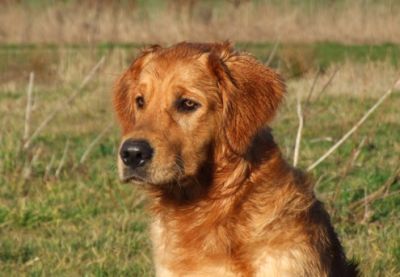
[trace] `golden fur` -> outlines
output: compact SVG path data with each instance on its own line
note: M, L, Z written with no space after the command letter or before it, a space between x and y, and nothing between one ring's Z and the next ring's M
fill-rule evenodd
M142 185L148 192L151 200L154 217L151 230L157 276L358 276L357 269L353 264L347 262L340 244L322 204L314 197L313 185L305 175L285 162L266 125L271 121L285 94L285 86L279 75L247 54L236 52L229 43L201 44L183 42L168 48L154 46L143 51L117 82L114 91L114 104L122 129L123 139L142 139L148 141L154 149L154 156L141 175L137 174L119 161L120 178ZM189 99L198 104L198 108L189 112L183 112L176 108L178 99ZM139 109L134 103L139 95L144 101L144 106Z

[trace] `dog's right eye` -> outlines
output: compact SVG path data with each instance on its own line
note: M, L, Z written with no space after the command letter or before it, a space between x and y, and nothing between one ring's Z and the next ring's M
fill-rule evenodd
M190 99L184 98L180 99L179 99L176 104L178 111L183 112L191 112L196 110L200 105L200 104Z
M144 106L145 102L143 97L142 96L138 96L137 98L136 96L136 100L135 98L137 108L142 109Z

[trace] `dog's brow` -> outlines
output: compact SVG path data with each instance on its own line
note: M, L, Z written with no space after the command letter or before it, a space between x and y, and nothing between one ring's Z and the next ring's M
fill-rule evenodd
M153 71L153 76L158 79L162 78L161 77L161 75L158 69L159 68L153 68L152 73Z
M138 92L142 92L142 91L146 90L147 86L148 87L146 83L143 83L139 84L137 88Z
M190 90L186 90L188 95L192 95L197 98L204 99L205 97L205 95L203 91L196 88L191 88Z
M161 77L161 73L159 67L155 66L152 64L150 65L148 65L141 71L145 74L147 74L157 79L160 79Z

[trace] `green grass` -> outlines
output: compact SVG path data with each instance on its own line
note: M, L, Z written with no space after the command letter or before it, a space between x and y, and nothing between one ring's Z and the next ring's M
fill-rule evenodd
M27 72L35 69L34 109L32 115L32 130L36 127L50 111L73 91L102 54L97 49L21 49L15 47L0 51L2 57L13 54L2 61L0 82L0 233L0 276L153 276L148 226L151 215L146 212L146 201L140 188L118 182L116 168L116 151L119 140L119 131L116 125L97 144L83 165L78 166L78 162L86 148L113 118L110 97L112 82L130 60L133 53L132 49L106 49L107 64L70 107L66 107L44 130L34 142L32 149L27 152L21 151L21 139L23 131L26 96ZM400 123L398 115L400 95L396 92L367 121L362 127L331 156L312 172L317 183L316 191L333 216L333 222L349 255L359 260L365 276L400 276L400 251L399 222L400 182L396 181L386 196L371 203L359 211L349 210L349 205L378 189L392 174L399 165L400 141ZM306 119L300 154L300 167L305 168L318 158L353 125L377 99L365 97L337 96L326 94L310 104ZM275 137L285 155L291 160L297 125L295 93L290 93L273 125ZM365 137L365 143L353 165L344 173L349 159ZM59 176L55 176L67 140L69 140L69 150ZM29 57L35 56L40 61L44 59L45 68L33 66ZM23 174L35 153L39 153L32 165L30 174ZM351 52L365 48L341 46ZM372 49L398 49L393 46L387 45ZM334 54L326 53L327 58L335 63ZM264 59L262 53L244 45ZM326 48L332 47L332 51L339 51L330 44L324 44ZM385 57L384 50L372 50ZM362 54L351 62L361 62ZM18 70L8 67L12 63ZM39 51L50 51L51 55ZM49 166L53 156L54 164ZM300 82L310 82L299 78Z

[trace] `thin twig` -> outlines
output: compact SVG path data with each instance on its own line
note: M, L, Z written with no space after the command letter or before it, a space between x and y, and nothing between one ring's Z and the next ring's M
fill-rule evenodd
M130 206L130 210L132 210L136 208L143 203L146 198L145 194L142 194L134 200Z
M322 142L332 142L333 140L333 138L328 136L324 137L322 137L311 139L308 141L313 144L315 143Z
M343 170L341 175L341 179L344 179L345 177L350 171L358 157L367 139L365 138L367 137L363 137L356 149L354 149L350 157Z
M79 164L83 164L86 160L92 149L105 134L110 130L113 125L113 122L110 122L99 134L89 145L86 149L86 150L81 157Z
M364 199L364 211L363 218L361 223L364 224L368 224L368 220L370 217L371 213L369 211L369 202L367 201L367 197L366 197ZM367 187L365 187L364 189L364 193L365 197L367 194Z
M381 97L365 114L344 136L334 145L323 155L315 162L308 167L306 171L309 171L313 169L323 161L331 154L345 141L360 127L369 116L373 113L394 90L397 87L393 86L388 90Z
M367 203L370 203L378 199L383 197L388 194L389 191L391 186L400 178L400 166L399 166L380 188L376 190L370 194L359 200L352 203L349 207L350 210L354 210L358 209Z
M26 141L24 145L24 149L28 148L32 142L44 128L48 125L50 121L54 119L57 114L65 109L65 106L69 105L80 93L90 80L92 79L96 72L101 66L104 62L105 61L105 57L103 56L97 64L95 65L84 79L76 91L68 98L57 106L56 109L51 112L42 122L39 126L34 132L31 136L29 140Z
M265 64L267 66L269 66L275 56L277 50L280 43L279 40L277 40L274 45L272 51L271 51Z
M318 70L313 80L313 82L306 99L304 106L307 107L309 104L313 93L318 79L321 74L321 71L319 67Z
M353 150L341 174L340 175L340 179L336 182L334 191L332 196L331 203L335 203L337 198L340 193L342 186L342 184L348 174L353 166L359 155L366 141L366 137L363 137L363 138L359 144L356 149ZM333 218L337 210L334 208L332 212L332 213Z
M42 151L42 148L39 146L35 151L33 155L31 160L26 164L23 170L23 179L26 180L30 177L32 172L32 168L34 167L37 162L40 155Z
M27 89L27 101L25 117L25 121L23 138L23 142L25 142L28 138L30 130L31 115L32 107L32 97L34 78L34 72L31 72L29 76L29 83Z
M399 79L394 86L395 91L396 90L400 90L400 79Z
M69 139L67 139L64 149L63 154L56 171L55 174L55 175L58 179L59 176L66 159L67 154L69 146Z
M317 101L320 97L325 91L329 86L333 80L340 68L341 67L336 67L336 68L328 80L320 91L316 96L314 101Z
M299 124L296 139L294 153L293 162L293 166L297 166L299 156L301 137L302 139L303 120L303 116L301 106L301 100L299 95L297 95L297 113L299 121Z
M51 157L51 158L45 169L44 179L47 179L50 174L50 172L53 166L55 159L55 155L54 153Z

